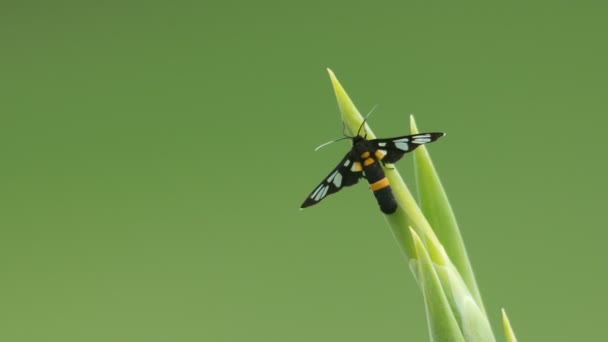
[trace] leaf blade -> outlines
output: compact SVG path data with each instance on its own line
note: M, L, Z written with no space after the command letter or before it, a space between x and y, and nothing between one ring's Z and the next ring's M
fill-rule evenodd
M485 310L482 299L464 243L456 218L442 183L431 159L426 146L423 145L414 151L414 166L420 205L421 209L452 262L459 272L481 310L485 312ZM419 133L413 114L410 118L410 122L412 134Z
M517 339L512 328L509 320L506 313L505 308L501 309L502 313L502 319L504 332L505 334L506 342L517 342Z
M410 228L416 253L418 257L418 280L423 293L428 323L429 333L432 341L443 342L461 341L465 342L465 340L447 298L428 251L420 238L413 229Z

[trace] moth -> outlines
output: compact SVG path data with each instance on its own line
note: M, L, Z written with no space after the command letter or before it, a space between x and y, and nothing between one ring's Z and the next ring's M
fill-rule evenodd
M367 180L382 212L389 215L396 211L397 205L388 180L381 165L391 164L396 162L402 158L404 154L412 151L421 145L433 142L446 134L439 132L433 132L408 135L393 138L366 140L367 133L362 137L358 132L356 136L347 138L352 140L352 148L324 180L315 188L301 205L301 209L317 204L328 195L338 192L344 187L354 185L363 177Z

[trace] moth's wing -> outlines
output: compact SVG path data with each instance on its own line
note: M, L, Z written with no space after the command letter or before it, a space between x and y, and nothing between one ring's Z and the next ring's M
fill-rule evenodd
M429 133L423 133L403 136L385 139L378 139L370 140L377 150L378 159L385 163L394 163L403 157L404 154L412 151L420 145L426 144L434 141L445 135L445 133L439 132L431 132Z
M337 192L346 186L350 186L357 183L362 176L361 164L357 162L350 151L331 172L311 193L302 204L300 208L305 208L317 204L328 195Z

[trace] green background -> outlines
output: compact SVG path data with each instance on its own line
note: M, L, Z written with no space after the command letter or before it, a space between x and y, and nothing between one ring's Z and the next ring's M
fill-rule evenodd
M159 2L45 2L3 1L0 13L0 341L428 341L422 296L367 187L359 183L302 212L298 205L348 150L349 142L340 142L314 153L317 144L342 136L338 110L325 67L331 67L362 113L380 104L370 119L377 136L386 137L409 133L408 114L415 113L420 130L443 130L449 135L429 148L456 211L484 299L500 340L500 308L504 306L521 341L596 341L605 336L607 273L605 243L606 146L608 5L599 1L493 2L375 1L201 1ZM398 165L411 185L411 156Z

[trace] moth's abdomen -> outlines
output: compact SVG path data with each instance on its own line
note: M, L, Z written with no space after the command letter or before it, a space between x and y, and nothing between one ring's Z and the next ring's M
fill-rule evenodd
M382 212L386 214L390 214L396 211L397 205L393 195L392 190L389 183L387 178L383 174L383 177L379 180L370 184L370 187L374 194L380 207Z
M393 195L390 185L373 192L376 198L382 212L386 214L391 214L395 212L397 208L397 204Z
M374 159L369 156L369 153L366 152L361 155L362 158L366 177L374 194L382 212L386 214L391 214L395 212L397 208L397 204L394 197L389 183L381 166Z

